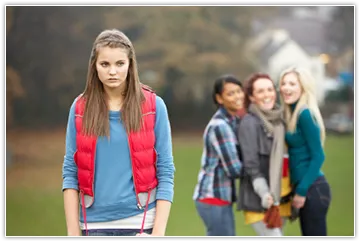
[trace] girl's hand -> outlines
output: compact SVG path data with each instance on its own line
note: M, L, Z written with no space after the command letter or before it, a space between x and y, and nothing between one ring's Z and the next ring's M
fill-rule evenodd
M270 193L265 194L262 198L262 206L267 209L271 207L274 203L274 200Z
M299 209L303 207L305 203L306 199L306 197L302 196L300 196L296 194L293 199L293 202L292 203L294 207Z

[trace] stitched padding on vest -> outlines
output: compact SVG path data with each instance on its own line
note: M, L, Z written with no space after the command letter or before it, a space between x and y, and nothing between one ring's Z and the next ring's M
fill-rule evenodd
M86 194L92 197L94 196L92 188L94 175L92 171L94 167L94 162L95 156L94 158L95 153L93 152L96 148L96 137L92 136L86 136L82 134L82 120L85 107L85 100L79 95L75 108L75 124L77 133L76 138L77 149L74 158L75 162L78 167L78 172L79 190L81 190Z
M143 121L141 131L136 133L132 132L129 136L129 140L131 149L131 156L134 173L133 176L135 180L136 184L136 188L138 193L145 192L149 191L157 186L158 182L156 178L156 163L157 155L155 149L155 135L154 130L156 115L155 94L147 91L143 91L147 101L142 104Z

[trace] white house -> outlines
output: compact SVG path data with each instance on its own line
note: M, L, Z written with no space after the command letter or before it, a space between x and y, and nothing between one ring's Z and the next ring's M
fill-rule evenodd
M297 43L292 39L290 37L287 31L283 29L269 29L264 31L253 40L249 42L248 46L247 57L251 59L256 69L262 72L268 73L273 79L277 83L281 72L285 69L291 66L300 66L309 70L314 76L316 81L317 97L319 104L323 102L325 94L325 89L323 88L325 79L325 66L320 56L311 56Z

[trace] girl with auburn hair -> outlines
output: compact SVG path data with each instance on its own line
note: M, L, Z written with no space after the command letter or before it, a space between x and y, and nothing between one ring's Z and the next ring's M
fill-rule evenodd
M326 218L331 199L331 192L330 187L321 168L325 159L324 149L323 148L326 135L323 120L316 99L314 86L316 81L308 71L302 68L293 67L284 71L280 77L280 85L281 101L284 105L285 109L285 118L287 126L286 139L289 149L289 153L291 182L295 188L295 194L292 205L298 209L302 235L306 236L327 236L327 227Z
M63 187L65 215L68 235L73 236L83 235L98 236L120 236L147 235L164 236L173 196L174 167L172 152L171 131L166 106L162 99L158 96L148 87L142 84L139 79L135 51L130 39L121 31L113 29L101 32L96 38L92 48L89 62L87 80L84 92L75 99L70 108L66 134L66 148L63 166Z
M244 210L245 224L251 224L257 234L263 236L282 236L282 229L285 219L291 215L291 189L287 163L286 162L286 150L284 138L285 130L285 125L282 117L283 111L281 107L276 104L276 92L274 83L267 74L259 73L254 73L245 83L245 105L247 109L247 113L243 118L239 126L238 132L243 164L243 174L240 178L240 190L237 205L238 210Z

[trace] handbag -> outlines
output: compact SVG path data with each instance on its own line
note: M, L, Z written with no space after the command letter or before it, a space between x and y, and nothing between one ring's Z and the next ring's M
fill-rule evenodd
M267 227L268 228L281 228L282 226L282 219L280 213L279 205L272 205L266 212L263 220Z

